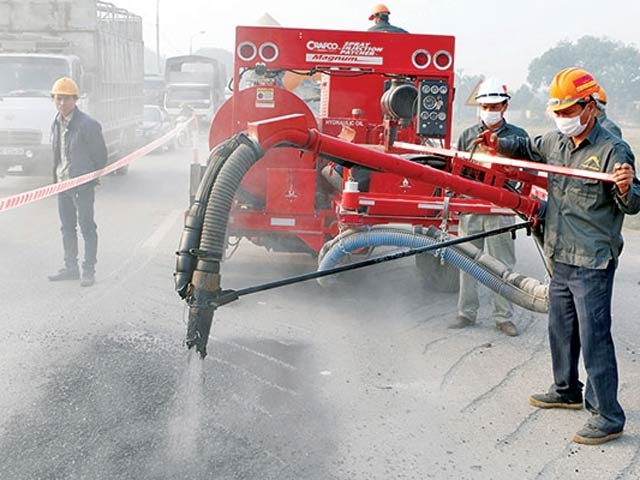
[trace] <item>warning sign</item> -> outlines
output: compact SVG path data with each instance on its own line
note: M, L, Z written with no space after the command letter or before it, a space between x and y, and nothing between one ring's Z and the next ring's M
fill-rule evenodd
M484 80L485 79L480 79L472 90L470 94L465 102L465 105L470 106L477 106L479 105L477 101L475 99L481 84Z
M275 93L274 88L268 87L263 87L261 88L257 88L256 93L256 108L275 108L275 100L274 102Z

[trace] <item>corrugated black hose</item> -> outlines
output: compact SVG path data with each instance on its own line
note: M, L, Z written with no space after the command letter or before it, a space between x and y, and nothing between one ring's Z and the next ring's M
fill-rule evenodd
M189 288L196 265L202 230L205 210L212 187L222 167L234 150L242 143L246 141L246 135L239 134L216 146L210 153L207 167L197 190L193 203L190 207L185 219L184 227L177 252L176 267L174 275L175 289L181 298L186 298L189 293Z
M260 146L244 135L222 165L211 186L206 205L199 246L193 253L197 261L186 296L190 307L186 341L188 348L195 347L203 359L206 355L206 348L215 309L213 300L220 294L220 266L226 247L226 234L228 221L234 197L245 175L250 169L264 155Z

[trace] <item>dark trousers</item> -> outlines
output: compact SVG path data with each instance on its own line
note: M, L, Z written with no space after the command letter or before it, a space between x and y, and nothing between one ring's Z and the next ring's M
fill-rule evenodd
M553 273L549 290L549 336L553 367L555 391L560 394L580 392L582 387L578 377L578 365L581 348L587 375L585 394L585 404L593 414L589 423L609 433L620 431L625 424L625 415L617 399L618 381L617 362L611 332L611 302L615 269L615 264L612 259L607 268L601 270L579 267L553 262Z
M58 194L58 209L61 222L61 228L64 252L65 268L78 270L78 248L77 225L79 225L84 241L84 261L82 267L84 272L93 273L97 262L97 226L94 220L94 210L95 188L93 184L86 184Z

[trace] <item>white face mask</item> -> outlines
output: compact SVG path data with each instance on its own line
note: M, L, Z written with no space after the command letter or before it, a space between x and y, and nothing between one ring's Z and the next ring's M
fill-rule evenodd
M555 122L557 127L560 132L568 136L574 137L579 135L584 132L588 124L582 124L580 120L581 115L573 117L554 117Z
M481 109L479 113L481 119L484 124L490 127L499 124L502 120L502 112L499 112L484 110Z

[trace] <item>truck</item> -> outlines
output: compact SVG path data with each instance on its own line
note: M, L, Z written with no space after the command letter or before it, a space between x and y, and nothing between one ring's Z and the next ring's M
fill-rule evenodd
M52 171L52 158L50 128L56 112L50 97L50 89L55 80L64 76L71 77L78 83L81 94L77 105L101 123L111 163L135 144L135 127L143 121L143 55L142 18L126 10L99 0L0 0L0 100L0 175L19 165L25 174L44 174Z
M164 103L165 109L171 117L176 118L182 113L185 107L194 113L200 122L204 125L209 125L215 113L225 98L226 75L224 65L213 58L199 55L184 55L167 58L165 64L165 94Z
M144 105L154 105L162 108L164 105L165 85L165 81L163 75L149 74L145 74L144 79Z

